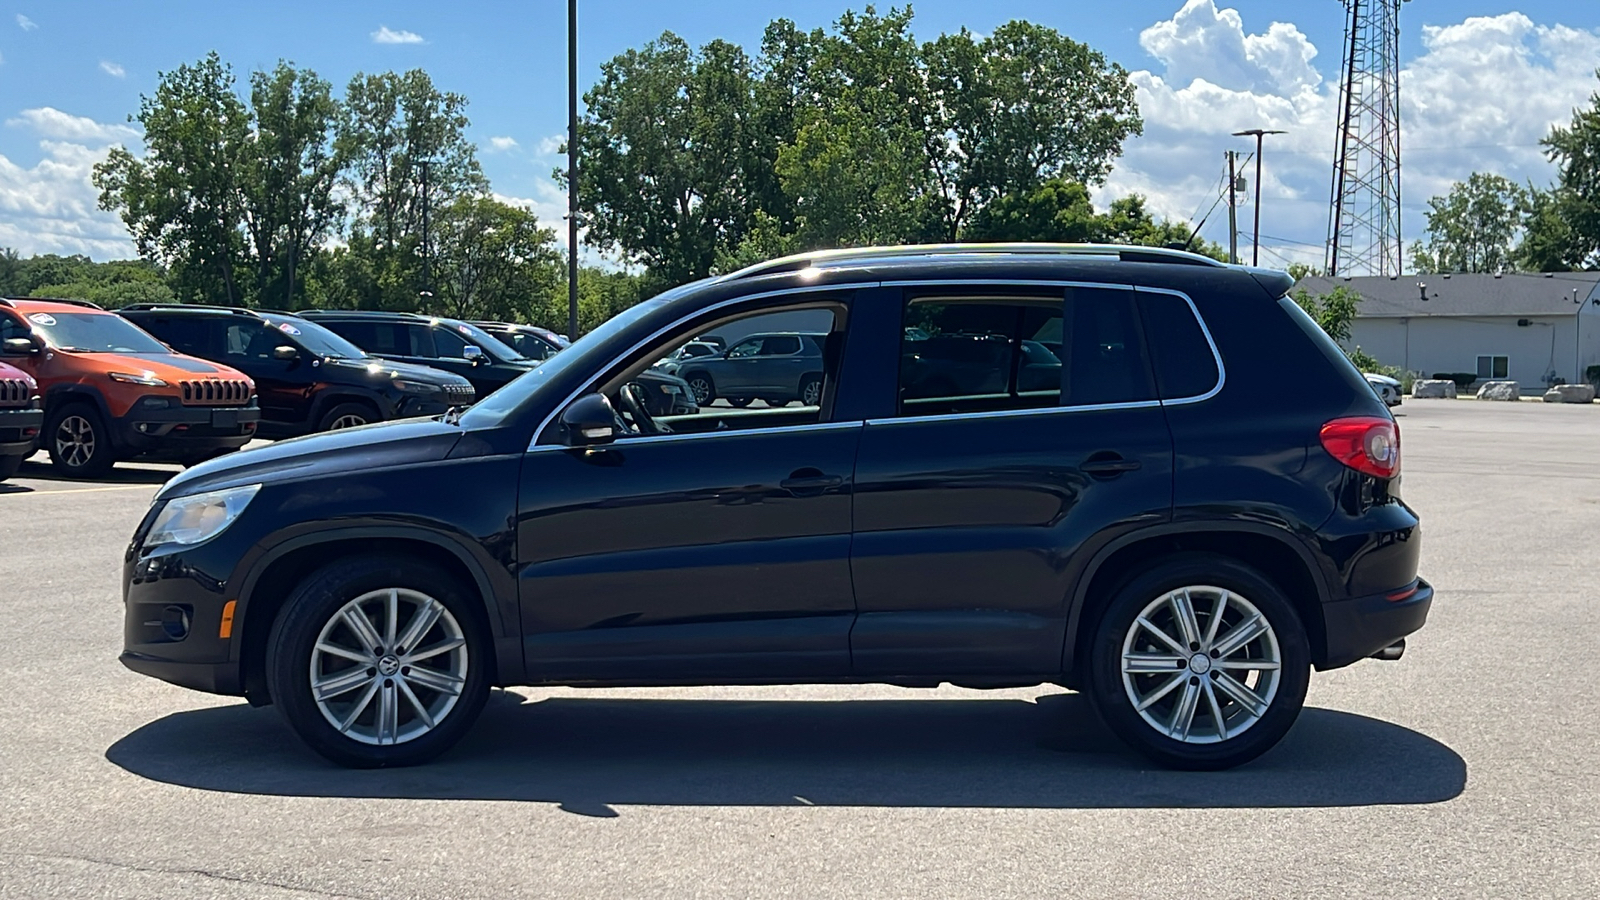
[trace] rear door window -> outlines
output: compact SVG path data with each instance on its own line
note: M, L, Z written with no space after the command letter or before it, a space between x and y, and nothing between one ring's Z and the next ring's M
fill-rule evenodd
M900 415L909 416L1052 407L1061 403L1062 364L1043 346L1042 339L1060 339L1062 307L1061 297L915 297L905 307L905 326L902 331L900 377ZM1023 349L1025 341L1035 343L1043 353Z
M136 322L160 340L179 352L195 356L214 359L223 352L216 337L212 318L194 315L157 317Z
M1156 395L1131 290L1120 288L1075 287L1067 289L1057 352L1063 363L1061 405L1080 406L1136 402L1156 400Z

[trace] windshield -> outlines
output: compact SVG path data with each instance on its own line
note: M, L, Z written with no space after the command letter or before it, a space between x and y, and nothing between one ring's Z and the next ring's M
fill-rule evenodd
M123 353L169 354L170 349L127 320L113 314L101 313L36 312L26 315L35 333L43 337L52 348L63 351Z
M369 356L354 344L320 324L295 317L268 314L263 317L274 327L291 337L305 350L325 358L361 360Z
M665 302L660 298L638 304L616 315L572 344L570 348L555 355L538 367L476 403L461 417L461 425L467 429L497 426L507 413L513 410L526 400L544 384L575 366L588 363L591 352L605 344L610 338Z
M527 358L506 343L475 325L463 322L450 320L444 324L469 337L483 349L486 354L501 361L518 362L528 361Z

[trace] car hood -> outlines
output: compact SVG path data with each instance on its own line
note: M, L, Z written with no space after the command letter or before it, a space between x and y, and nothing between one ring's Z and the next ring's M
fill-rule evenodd
M157 495L158 500L255 483L296 480L384 467L437 461L445 458L463 435L462 428L431 419L408 419L305 436L222 456L189 469L167 483Z
M149 372L171 384L181 381L202 378L249 380L244 374L230 367L199 358L177 353L126 353L63 351L52 351L73 357L101 371L137 374Z
M438 385L471 385L466 379L449 372L422 365L401 362L375 357L360 360L336 358L329 358L324 361L323 366L351 372L367 372L375 377L384 379L395 377Z
M37 390L37 384L31 375L24 371L0 361L0 379L19 380L28 385L30 389Z

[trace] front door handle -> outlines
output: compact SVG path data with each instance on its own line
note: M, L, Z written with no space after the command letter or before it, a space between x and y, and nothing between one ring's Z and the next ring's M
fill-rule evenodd
M1137 460L1126 459L1117 454L1110 452L1101 452L1093 455L1079 467L1083 472L1097 478L1113 478L1123 473L1140 469L1142 464Z
M825 474L821 470L809 467L796 470L786 479L780 482L780 487L795 496L805 496L818 494L843 484L843 476Z

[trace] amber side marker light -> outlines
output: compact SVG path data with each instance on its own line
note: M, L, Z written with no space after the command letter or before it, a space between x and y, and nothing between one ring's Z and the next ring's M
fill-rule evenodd
M230 639L233 628L236 600L228 600L224 606L222 611L219 632L220 639Z

